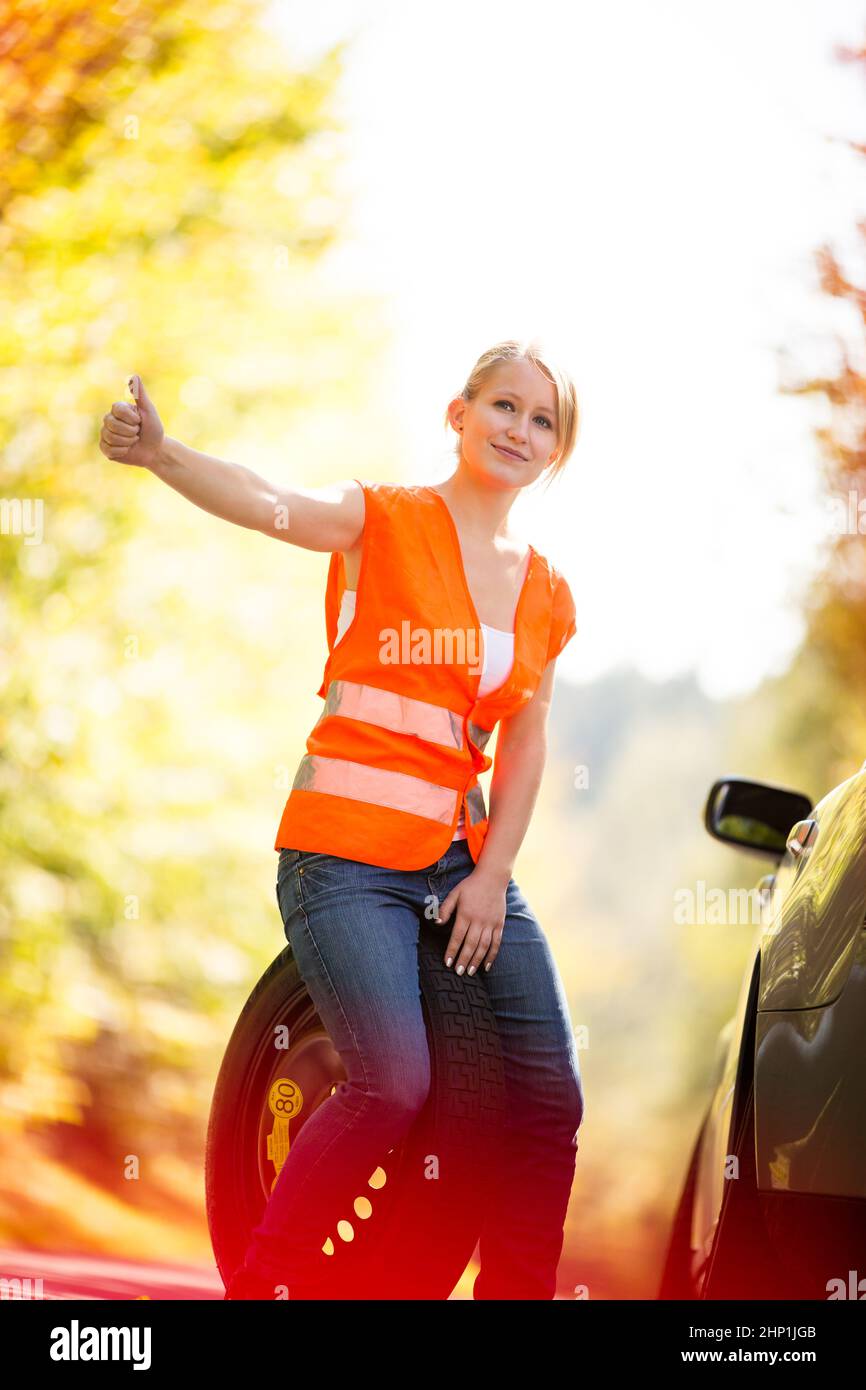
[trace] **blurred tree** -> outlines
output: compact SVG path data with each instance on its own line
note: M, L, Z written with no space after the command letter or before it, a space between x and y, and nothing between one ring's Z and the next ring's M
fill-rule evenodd
M825 243L815 253L819 286L825 294L851 307L847 337L836 333L837 365L833 371L782 384L783 393L802 396L821 395L829 407L829 422L816 428L832 535L825 564L808 598L806 640L784 684L804 694L801 701L787 697L787 728L797 737L785 739L791 753L812 763L817 781L815 795L823 795L834 783L858 770L866 754L866 485L866 287L844 269L835 251ZM840 45L835 52L840 61L866 66L866 49ZM861 155L866 155L866 145L851 139L844 143ZM857 224L857 234L866 242L866 220Z
M170 433L214 454L254 446L251 467L285 469L285 438L298 456L313 442L326 476L365 472L363 453L347 469L345 442L357 436L386 339L374 300L331 287L324 269L346 211L340 188L341 138L331 108L344 50L340 44L299 72L253 1L63 0L53 6L8 0L0 6L0 422L2 453L0 577L0 1150L38 1132L42 1148L129 1199L121 1161L130 1150L149 1157L151 1183L134 1200L158 1205L157 1165L172 1153L196 1165L216 1067L240 1001L265 963L285 944L273 895L273 840L283 800L313 719L325 645L322 605L326 562L208 517L143 471L108 462L96 449L103 416L134 370L141 373ZM389 444L382 427L370 434L370 460ZM188 1182L189 1208L200 1221L200 1193ZM88 1244L86 1220L74 1238Z

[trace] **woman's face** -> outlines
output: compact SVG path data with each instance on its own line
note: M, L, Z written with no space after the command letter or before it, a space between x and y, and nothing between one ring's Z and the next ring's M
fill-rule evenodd
M452 425L460 432L463 456L470 471L488 484L508 488L521 488L532 483L550 463L557 444L556 396L554 386L531 362L520 360L497 364L472 402L456 397L449 406Z

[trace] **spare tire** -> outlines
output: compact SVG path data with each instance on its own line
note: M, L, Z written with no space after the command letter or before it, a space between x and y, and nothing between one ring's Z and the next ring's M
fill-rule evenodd
M441 930L424 920L419 932L419 972L423 1013L431 1061L431 1087L425 1106L400 1144L385 1152L349 1211L334 1213L334 1228L322 1248L329 1257L324 1283L290 1289L290 1298L359 1299L447 1299L463 1273L480 1235L488 1173L496 1161L505 1115L505 1086L499 1038L483 975L457 976L443 965ZM205 1178L207 1217L217 1267L226 1285L241 1263L293 1139L309 1117L346 1076L344 1066L312 1002L288 945L256 984L235 1025L216 1082L206 1138Z

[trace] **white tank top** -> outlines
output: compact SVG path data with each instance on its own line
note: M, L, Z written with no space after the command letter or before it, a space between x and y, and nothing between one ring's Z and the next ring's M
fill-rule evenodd
M512 669L514 657L514 633L499 629L482 623L482 672L479 683L478 696L483 697L503 684ZM357 591L345 589L342 598L334 646L340 641L354 618ZM453 840L466 838L464 813L462 808Z

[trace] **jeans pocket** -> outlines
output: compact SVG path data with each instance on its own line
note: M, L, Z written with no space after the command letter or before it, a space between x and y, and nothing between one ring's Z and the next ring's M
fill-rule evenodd
M364 866L359 866L353 861L323 852L302 851L296 868L299 898L304 903L321 894L336 891L347 891L354 880L353 873L359 868L363 871Z
M297 865L299 856L296 850L288 853L297 857L281 859L278 868L275 890L278 908L285 927L291 917L296 911L300 898L298 869Z
M301 852L297 850L285 849L281 849L277 869L276 883L278 889L282 882L294 872L301 857Z

